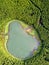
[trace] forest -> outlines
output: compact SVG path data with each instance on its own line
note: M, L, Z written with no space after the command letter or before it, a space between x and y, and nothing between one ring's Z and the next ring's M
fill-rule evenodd
M0 65L49 65L49 0L0 0ZM33 26L36 31L39 37L40 41L40 45L35 55L32 57L28 59L24 60L20 60L13 58L9 55L8 54L6 51L6 50L4 46L5 38L2 34L3 33L5 33L5 26L9 21L13 20L13 19L22 21L27 24L30 25L32 25L32 28Z

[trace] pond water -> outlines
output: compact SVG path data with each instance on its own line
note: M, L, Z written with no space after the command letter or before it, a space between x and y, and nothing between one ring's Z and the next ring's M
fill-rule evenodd
M7 43L6 47L7 45L7 50L14 56L17 58L23 59L28 58L33 54L34 49L37 49L38 47L38 43L39 43L36 38L33 37L27 34L23 29L20 24L16 21L15 21L11 23L9 25L8 40Z

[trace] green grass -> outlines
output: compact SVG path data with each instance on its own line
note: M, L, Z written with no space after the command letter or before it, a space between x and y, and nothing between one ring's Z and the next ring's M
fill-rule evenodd
M31 0L0 0L0 61L0 65L49 65L49 0L32 0L33 2L32 4ZM36 54L31 58L27 60L23 61L25 62L21 61L17 60L18 59L13 58L7 53L5 48L4 45L5 41L3 35L1 33L5 33L5 27L8 22L12 20L15 20L13 19L18 20L25 22L27 24L24 24L21 22L24 27L27 27L28 25L32 25L37 33L41 42L40 41L40 46L38 50L37 49L37 54ZM42 19L41 18L42 24L40 22L40 16ZM40 8L42 10L42 14L40 10ZM29 33L32 34L33 34L33 32Z
M19 23L21 24L23 28L28 28L26 27L30 26L25 23L20 21Z

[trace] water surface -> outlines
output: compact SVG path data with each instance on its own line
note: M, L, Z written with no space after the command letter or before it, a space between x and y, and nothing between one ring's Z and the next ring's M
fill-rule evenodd
M12 22L9 26L9 30L8 35L9 39L8 37L7 47L8 51L14 56L18 58L23 59L27 57L28 57L33 54L33 50L36 49L37 49L38 45L38 43L37 39L36 39L33 37L27 34L22 28L20 24L16 21Z

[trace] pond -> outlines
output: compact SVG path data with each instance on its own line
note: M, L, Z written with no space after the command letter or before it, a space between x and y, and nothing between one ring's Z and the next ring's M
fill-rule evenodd
M39 43L37 39L27 34L23 29L20 24L16 21L13 22L9 24L9 26L8 30L9 28L8 33L8 40L6 45L7 47L8 53L9 51L11 55L12 54L14 57L22 59L28 58L32 55L33 55L34 48L35 49L39 48L38 47L38 43Z

